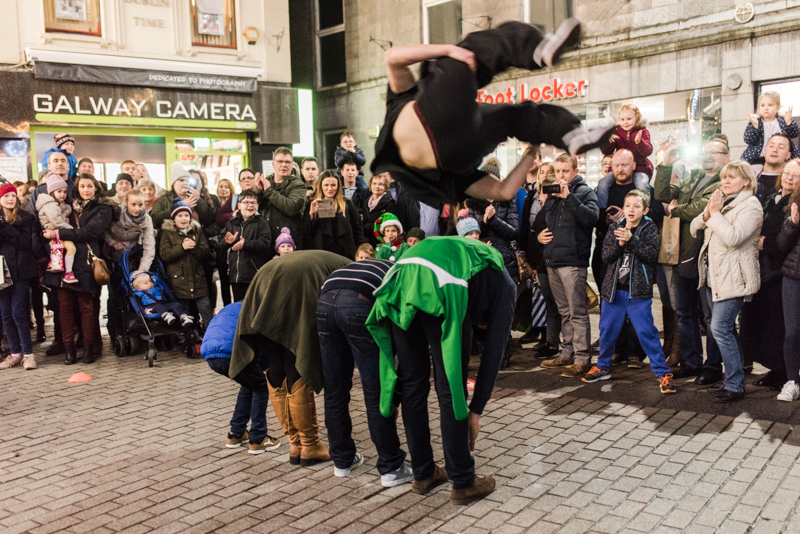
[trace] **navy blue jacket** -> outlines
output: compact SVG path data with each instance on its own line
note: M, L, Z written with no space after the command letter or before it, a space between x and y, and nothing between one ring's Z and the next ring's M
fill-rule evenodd
M640 223L635 235L624 246L620 246L614 234L615 229L625 227L626 221L624 217L610 226L602 245L602 261L608 265L602 287L601 295L604 300L612 303L617 289L629 292L629 299L652 299L653 295L652 287L655 282L655 272L659 249L659 232L655 224L649 217L645 216ZM617 287L619 267L626 252L632 252L632 261L629 287Z

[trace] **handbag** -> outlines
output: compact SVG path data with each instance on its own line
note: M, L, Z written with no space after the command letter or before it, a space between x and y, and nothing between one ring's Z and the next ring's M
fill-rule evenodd
M694 280L699 279L699 271L698 264L700 252L703 246L705 230L697 230L696 238L691 248L684 254L680 256L680 262L678 266L678 273L681 277Z
M547 307L546 300L539 286L538 282L534 282L531 288L532 292L531 307L531 328L547 328Z
M597 294L587 282L586 287L586 306L587 310L590 310L598 306L599 306L599 298Z
M0 290L2 290L13 285L10 273L5 257L0 255Z
M88 241L86 244L95 282L99 285L109 285L111 278L111 272L105 260L95 255ZM75 217L77 228L80 228L79 217Z
M680 256L680 226L681 220L677 217L664 217L658 259L658 263L664 265L678 265Z
M64 271L64 246L57 235L50 245L50 259L47 268L47 272L59 273Z

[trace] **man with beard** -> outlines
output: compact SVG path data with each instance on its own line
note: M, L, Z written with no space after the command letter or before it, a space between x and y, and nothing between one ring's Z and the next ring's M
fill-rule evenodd
M780 176L786 163L791 157L791 142L789 138L786 134L780 132L773 135L768 141L764 151L764 155L765 163L761 171L757 175L758 185L756 196L763 206L766 200L775 190L778 177Z

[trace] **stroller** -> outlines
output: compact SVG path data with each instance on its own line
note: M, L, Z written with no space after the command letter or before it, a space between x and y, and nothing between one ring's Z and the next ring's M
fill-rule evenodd
M112 346L115 354L120 357L138 353L142 347L142 342L147 344L145 358L152 368L158 351L168 351L183 342L185 355L191 358L195 356L196 349L194 345L192 332L176 324L171 326L164 322L158 314L146 314L146 309L134 292L134 288L130 277L141 260L144 248L140 245L136 245L124 253L119 263L122 277L121 285L125 296L119 299L122 318L122 332L112 337ZM165 282L166 273L160 259L155 257L151 269L153 281L166 297L171 301L175 300Z

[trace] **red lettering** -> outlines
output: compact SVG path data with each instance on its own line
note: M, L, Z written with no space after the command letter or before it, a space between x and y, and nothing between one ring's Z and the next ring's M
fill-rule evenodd
M490 95L486 95L483 101L485 103L494 103L494 100L492 96Z
M548 86L546 86L542 91L542 97L544 101L548 101L552 99L553 98L552 91L552 87Z
M563 84L558 84L558 79L554 77L553 84L553 99L565 98L564 97L564 95L561 90L563 86Z
M482 102L485 100L483 100L485 92L483 90L479 90L477 96L477 100L478 102Z
M583 87L587 85L588 85L588 81L583 80L578 82L577 94L580 96L583 95Z
M541 95L540 89L536 88L532 88L530 92L530 100L534 102L538 101L540 99Z
M506 102L504 93L498 93L495 97L495 103L504 103Z
M565 94L567 98L571 98L575 96L575 84L572 82L568 82L565 86Z
M521 83L523 84L520 84L520 102L523 102L529 100L526 93L527 87L525 83Z
M513 95L514 91L513 88L509 87L506 92L506 101L509 103L514 103Z

